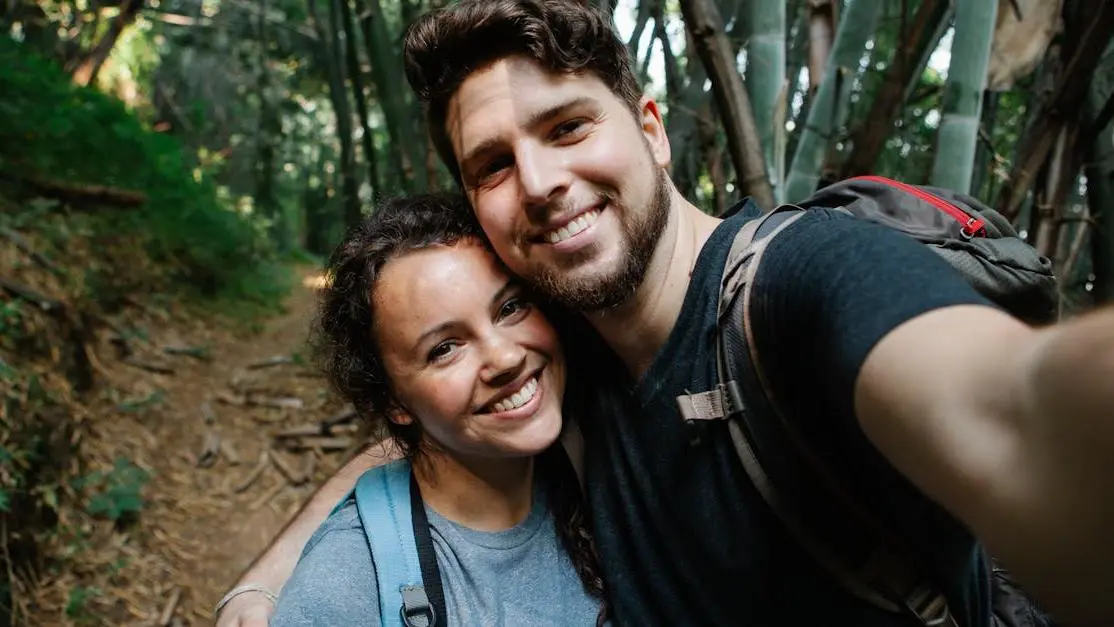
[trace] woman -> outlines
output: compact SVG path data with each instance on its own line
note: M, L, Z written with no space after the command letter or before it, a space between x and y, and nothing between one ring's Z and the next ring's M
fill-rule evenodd
M407 531L382 544L385 533L365 535L365 530L388 506L358 506L350 495L312 537L278 602L271 626L372 624L455 625L588 625L603 623L602 583L581 512L579 485L559 442L564 418L584 396L567 377L566 356L550 323L491 253L464 200L456 196L429 194L386 202L339 246L329 262L330 283L324 292L314 336L332 384L366 417L383 425L403 448L404 459L385 469L372 469L360 482L380 500L400 475L421 499L414 508L416 540ZM402 605L379 601L395 592L377 583L399 551L422 552L422 537L428 527L433 549L419 573L425 587L401 585ZM438 582L443 589L445 617L429 609L438 607ZM373 473L387 483L367 483ZM418 590L417 606L406 593ZM389 512L409 513L403 506Z

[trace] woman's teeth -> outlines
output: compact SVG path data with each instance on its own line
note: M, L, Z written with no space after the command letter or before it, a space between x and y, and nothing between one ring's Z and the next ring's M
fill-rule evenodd
M536 377L532 377L516 392L507 398L497 402L492 405L493 410L497 412L503 412L512 410L521 407L533 398L538 389L538 381Z

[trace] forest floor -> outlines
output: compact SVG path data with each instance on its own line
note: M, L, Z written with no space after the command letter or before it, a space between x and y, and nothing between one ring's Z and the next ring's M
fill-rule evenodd
M299 508L320 481L332 474L361 437L344 406L327 391L325 381L308 366L305 339L315 300L314 269L300 267L298 281L285 303L285 312L249 332L211 317L153 310L146 351L128 361L99 358L97 370L112 392L87 405L80 447L82 463L94 468L111 468L118 458L126 459L150 476L142 487L143 504L134 520L125 524L81 515L77 533L59 538L55 549L69 554L66 568L39 580L30 603L30 625L210 625L215 602ZM118 493L123 499L136 480L122 478ZM192 355L166 347L204 347ZM337 424L319 431L322 421Z

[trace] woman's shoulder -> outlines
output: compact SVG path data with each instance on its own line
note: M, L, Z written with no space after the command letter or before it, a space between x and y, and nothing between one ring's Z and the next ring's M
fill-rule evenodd
M362 526L354 498L350 494L345 500L341 502L310 537L305 546L302 555L303 560L326 536L350 533L354 530L362 536Z
M311 537L293 573L280 594L275 613L270 623L271 627L348 624L368 621L367 616L379 616L376 578L371 554L354 501L349 498L333 512Z

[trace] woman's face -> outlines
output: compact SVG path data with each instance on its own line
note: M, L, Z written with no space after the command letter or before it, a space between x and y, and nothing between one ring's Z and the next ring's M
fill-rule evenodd
M565 361L554 329L505 272L494 256L475 240L468 239L451 246L434 246L398 256L384 264L373 295L376 314L374 330L387 374L404 412L391 418L398 422L419 421L426 436L456 458L529 457L544 450L557 439L562 425L561 406L565 383Z

